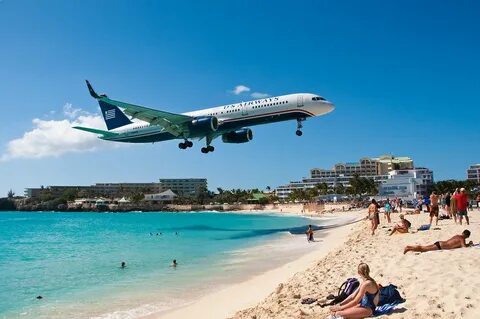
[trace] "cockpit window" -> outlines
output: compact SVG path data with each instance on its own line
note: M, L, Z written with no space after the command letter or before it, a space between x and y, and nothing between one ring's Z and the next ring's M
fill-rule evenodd
M326 101L326 99L322 97L318 96L317 97L313 97L312 100L315 101L320 101L318 100L322 101Z

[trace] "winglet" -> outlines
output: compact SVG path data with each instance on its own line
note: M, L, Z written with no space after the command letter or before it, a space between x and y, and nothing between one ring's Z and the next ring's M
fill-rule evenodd
M101 98L100 97L95 91L88 80L86 80L86 83L90 94L93 98L97 99Z

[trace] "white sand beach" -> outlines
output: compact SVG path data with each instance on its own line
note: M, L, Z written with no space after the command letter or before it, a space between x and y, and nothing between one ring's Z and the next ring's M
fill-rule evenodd
M439 220L438 230L416 231L419 226L429 222L428 214L405 215L412 223L412 233L388 236L388 229L398 222L398 214L392 214L392 224L387 224L381 213L381 223L375 235L370 235L368 221L362 221L346 226L330 230L316 245L312 252L294 261L241 282L202 297L183 307L167 313L149 315L147 319L206 318L262 319L269 318L326 318L330 310L316 305L301 305L301 299L309 297L321 299L332 293L336 293L338 286L348 277L358 277L356 270L360 261L370 264L373 278L381 285L395 284L407 302L397 306L395 312L383 318L480 318L480 279L477 275L480 262L480 248L476 247L423 253L402 253L405 245L430 244L438 240L446 240L468 228L472 233L471 240L477 244L480 239L480 226L479 211L475 211L470 214L471 218L470 226L455 225L452 220ZM366 211L355 212L357 217L366 216Z
M452 220L439 220L438 230L432 230L406 234L388 236L386 221L381 217L381 224L376 235L372 237L368 230L368 222L357 223L345 243L322 258L318 259L315 265L279 282L276 289L266 298L254 306L236 313L233 318L237 319L290 318L326 318L330 310L316 305L301 305L300 300L307 297L322 298L331 293L335 293L337 288L346 278L358 276L356 272L357 266L361 261L370 264L373 278L383 285L394 284L398 286L402 296L408 300L399 306L395 312L384 318L480 318L480 279L477 274L480 261L480 248L467 248L420 253L403 254L403 248L410 244L431 244L438 240L445 240L467 228L472 232L471 240L478 244L480 238L479 210L471 214L471 226L455 225ZM428 222L428 214L407 215L407 219L411 221L414 229ZM393 214L393 222L398 222L398 214Z

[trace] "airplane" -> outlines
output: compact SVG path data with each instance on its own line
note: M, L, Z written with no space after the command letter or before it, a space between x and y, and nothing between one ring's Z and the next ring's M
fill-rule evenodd
M100 139L109 141L133 143L151 143L176 139L184 140L177 145L181 149L186 149L193 146L192 139L206 139L206 146L201 148L202 153L214 152L214 148L211 144L214 139L220 137L224 143L245 143L253 140L253 133L249 126L292 120L297 120L296 136L302 136L303 123L307 118L324 115L334 110L334 104L319 95L308 93L299 93L265 98L244 102L219 106L201 110L179 114L154 109L109 99L106 94L97 94L88 80L86 82L90 95L98 101L108 131L98 129L76 126L72 128L98 134ZM133 123L132 119L138 119L146 122L149 124L122 130L113 130Z

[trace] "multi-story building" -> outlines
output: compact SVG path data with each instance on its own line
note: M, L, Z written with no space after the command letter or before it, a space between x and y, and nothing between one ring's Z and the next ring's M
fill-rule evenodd
M414 164L412 159L408 157L397 157L389 155L384 155L377 158L361 158L359 162L347 163L336 163L332 169L326 169L314 168L310 170L310 177L304 178L300 181L293 181L286 185L280 186L276 189L277 196L282 200L287 199L290 193L295 189L308 189L313 188L318 184L326 184L328 188L332 189L337 186L350 187L350 179L357 175L361 177L371 178L378 183L383 183L389 179L389 173L395 170L410 170L414 168Z
M176 194L180 196L197 196L201 192L207 190L207 179L203 178L187 178L183 179L160 179L159 182L162 191L171 190Z
M153 183L97 183L91 187L95 194L106 197L119 197L128 196L135 193L160 193L162 189L160 183L156 183L152 182Z
M471 165L467 170L467 180L475 181L476 183L480 183L480 164L474 164L476 165Z
M170 189L177 194L184 196L196 196L203 189L207 189L207 179L160 179L159 183L99 183L89 186L52 186L37 188L25 188L25 196L30 198L39 199L46 197L59 197L69 192L73 192L76 196L85 197L95 197L118 198L130 196L135 193L152 194L156 194L161 193Z

